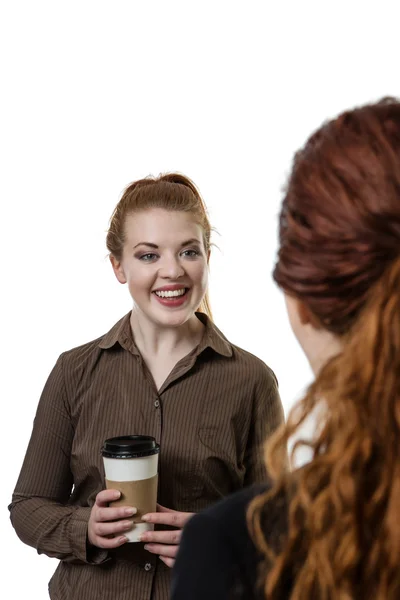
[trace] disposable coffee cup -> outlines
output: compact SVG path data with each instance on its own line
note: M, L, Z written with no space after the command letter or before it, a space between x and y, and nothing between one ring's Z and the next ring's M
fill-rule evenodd
M121 493L121 497L116 501L112 502L109 506L133 506L138 510L131 520L133 524L132 529L124 533L130 542L138 542L141 533L154 529L154 525L141 521L141 517L147 512L156 512L158 475L158 458L160 447L152 436L132 435L112 438L106 440L101 450L104 462L106 489L118 489Z

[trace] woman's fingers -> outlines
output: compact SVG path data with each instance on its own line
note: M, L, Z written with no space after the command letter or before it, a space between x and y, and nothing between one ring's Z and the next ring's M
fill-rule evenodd
M119 499L121 495L121 491L114 489L106 489L101 491L96 495L95 504L100 507L101 506L105 507L111 502L115 501Z
M87 534L89 542L94 546L105 549L114 548L120 546L128 541L124 533L128 531L132 528L132 522L126 519L133 516L137 511L135 507L112 507L108 506L109 503L119 498L121 493L117 490L103 490L97 494L96 499L91 511L88 523L88 530Z
M120 536L108 538L99 536L95 538L95 543L91 544L101 549L113 549L125 544L129 539L125 536Z
M175 562L175 558L172 558L160 555L159 557L167 566L171 568L174 566Z
M97 536L104 537L115 535L119 533L123 533L130 530L132 527L132 522L130 521L120 520L122 521L113 522L109 523L105 522L98 522L94 524L94 532Z
M144 548L150 553L169 558L175 559L180 546L175 545L167 545L161 544L151 543L145 545Z
M99 508L95 511L95 520L98 522L103 522L112 521L120 519L124 519L132 517L137 511L135 507L115 507L117 508L109 507Z
M179 528L183 528L187 521L192 517L194 513L184 512L172 510L158 505L159 512L145 514L142 518L143 521L156 524L163 525L173 526Z
M182 530L169 530L167 531L147 531L141 534L140 541L153 543L160 544L179 545L182 533Z

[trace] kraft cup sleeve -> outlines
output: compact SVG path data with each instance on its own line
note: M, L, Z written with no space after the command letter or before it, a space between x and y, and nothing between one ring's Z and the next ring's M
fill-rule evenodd
M115 507L124 506L132 506L136 508L137 512L132 518L133 523L142 523L141 518L144 514L151 512L156 512L157 496L158 474L148 479L134 481L111 481L106 479L106 485L107 489L116 489L121 492L121 496L117 501L110 502L109 506Z

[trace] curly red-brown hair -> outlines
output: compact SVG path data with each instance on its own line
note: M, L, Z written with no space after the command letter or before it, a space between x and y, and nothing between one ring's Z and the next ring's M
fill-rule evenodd
M266 600L318 600L394 600L400 597L400 102L392 97L349 111L322 126L295 156L280 216L280 246L273 278L285 292L304 303L323 327L342 338L344 350L323 367L299 404L292 410L284 427L277 432L267 450L267 465L275 483L272 490L254 500L249 509L249 525L257 545L266 558L261 578ZM312 461L293 473L286 473L280 457L290 438L311 414L317 415L313 439L293 445L292 460L300 446L305 444L312 450ZM285 513L284 536L274 536L271 521L278 505Z

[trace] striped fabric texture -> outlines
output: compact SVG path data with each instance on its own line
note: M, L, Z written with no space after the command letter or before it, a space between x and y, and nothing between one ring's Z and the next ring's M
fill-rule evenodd
M283 411L274 374L261 360L230 343L205 315L196 313L205 325L203 338L198 347L176 364L159 391L134 342L128 313L105 336L62 354L51 372L40 399L27 452L10 506L12 524L21 540L60 562L49 584L50 599L56 600L168 600L171 572L159 559L145 551L142 543L127 544L117 550L107 551L88 546L87 523L97 493L105 488L104 471L100 450L105 439L119 435L141 434L154 436L160 445L158 502L174 510L197 512L232 492L254 482L265 480L262 451L263 441L283 422ZM18 597L17 581L14 595Z

